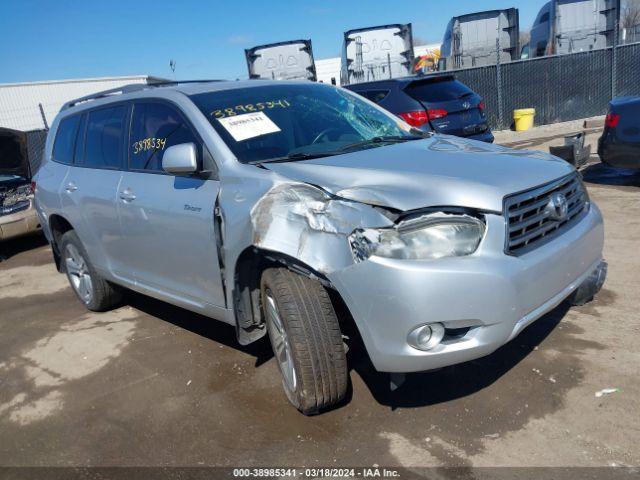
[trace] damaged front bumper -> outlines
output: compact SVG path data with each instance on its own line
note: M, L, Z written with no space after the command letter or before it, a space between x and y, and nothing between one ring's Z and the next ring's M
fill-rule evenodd
M374 257L328 274L328 278L342 297L356 322L373 365L378 371L403 373L429 370L467 361L489 354L519 334L524 328L577 291L576 295L593 295L602 285L606 271L601 268L604 232L601 214L593 204L587 215L577 224L552 241L524 255L517 257L507 256L502 251L504 243L504 218L497 215L487 215L487 232L477 252L471 256L430 260L403 260ZM418 327L434 323L444 324L446 331L441 343L429 351L418 350L409 344L408 335Z

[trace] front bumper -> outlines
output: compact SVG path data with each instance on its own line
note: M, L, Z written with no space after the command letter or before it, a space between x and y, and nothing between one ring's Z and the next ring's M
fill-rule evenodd
M40 222L33 204L33 200L30 200L30 205L25 209L11 214L0 216L0 241L5 240L27 234L36 232L40 230Z
M505 225L503 216L487 215L487 231L478 251L469 257L417 261L384 259L376 257L331 274L329 278L344 300L358 327L374 367L382 372L404 372L425 371L471 360L491 353L520 333L526 326L558 305L581 285L601 263L604 234L602 215L593 203L590 210L581 221L549 243L519 257L508 256L503 253ZM407 344L408 333L418 326L441 321L447 329L469 329L464 336L444 341L431 351L420 351Z

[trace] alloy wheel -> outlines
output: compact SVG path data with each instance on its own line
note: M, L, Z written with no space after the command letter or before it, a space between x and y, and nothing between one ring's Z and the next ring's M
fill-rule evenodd
M292 356L292 351L284 325L275 300L270 289L266 289L265 294L265 306L267 321L267 326L275 356L284 379L285 386L291 392L295 391L297 384L297 379L296 372Z
M71 244L67 244L65 251L65 265L67 274L70 282L75 291L85 304L89 304L93 296L93 284L90 272L86 261L77 248Z

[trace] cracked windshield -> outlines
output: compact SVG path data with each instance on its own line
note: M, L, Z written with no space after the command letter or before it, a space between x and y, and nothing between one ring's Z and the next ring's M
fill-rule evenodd
M412 128L401 120L384 112L351 94L334 88L316 84L309 85L263 86L246 89L204 93L191 96L192 100L206 116L240 161L246 163L301 160L345 153L387 144L423 138L424 134Z

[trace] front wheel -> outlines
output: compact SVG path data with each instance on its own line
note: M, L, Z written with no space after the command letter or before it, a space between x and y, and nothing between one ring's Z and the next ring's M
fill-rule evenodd
M347 388L347 365L342 336L338 320L329 296L323 286L316 281L299 275L282 268L267 269L262 275L261 290L262 306L274 355L283 378L283 387L290 402L304 414L309 415L336 404L344 398Z

